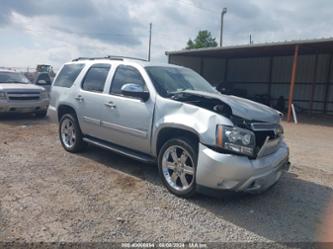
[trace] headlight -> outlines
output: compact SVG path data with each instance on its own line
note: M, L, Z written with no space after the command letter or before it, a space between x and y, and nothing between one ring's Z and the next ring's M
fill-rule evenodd
M42 91L41 94L41 99L45 99L48 98L48 92L46 91Z
M242 129L237 127L232 127L228 126L218 125L217 128L217 145L222 148L226 150L232 151L238 153L244 154L249 156L253 156L255 147L255 134L251 131L246 129Z
M0 100L6 99L6 95L5 92L0 92Z

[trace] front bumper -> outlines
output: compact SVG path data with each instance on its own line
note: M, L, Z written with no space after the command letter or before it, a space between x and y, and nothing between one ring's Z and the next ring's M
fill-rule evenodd
M200 143L199 148L198 162L197 166L196 181L198 186L207 188L251 192L257 192L264 191L278 181L283 171L289 169L289 150L286 144L282 141L279 145L278 149L273 153L264 157L251 160L248 157L228 154L219 153L211 149Z
M43 100L35 101L0 101L0 113L28 113L46 111L48 107L49 103L49 99L41 99Z

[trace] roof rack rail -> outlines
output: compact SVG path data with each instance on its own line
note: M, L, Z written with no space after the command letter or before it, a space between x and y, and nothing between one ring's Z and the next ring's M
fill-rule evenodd
M148 61L147 59L139 58L136 57L122 56L109 55L105 58L114 59L124 59L137 60L144 61Z
M71 60L74 62L82 60L99 60L103 59L116 60L121 60L128 59L133 60L148 61L145 59L132 57L122 56L117 56L109 55L105 57L79 57L75 59Z

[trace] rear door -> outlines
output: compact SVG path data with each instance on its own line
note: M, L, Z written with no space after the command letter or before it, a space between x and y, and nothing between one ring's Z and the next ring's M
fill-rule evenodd
M114 74L108 96L103 110L102 121L101 125L107 139L110 142L129 148L146 153L150 153L150 136L151 132L154 107L154 101L151 96L147 101L143 101L140 99L123 95L120 88L125 84L132 83L139 84L143 86L147 89L145 81L137 67L126 65L119 65Z
M81 83L80 89L75 97L75 100L77 108L78 117L80 121L80 126L82 131L85 135L89 135L97 138L104 139L104 135L101 129L101 121L103 118L103 111L104 104L108 95L104 93L105 84L108 78L111 67L111 64L97 63L91 66L88 70Z

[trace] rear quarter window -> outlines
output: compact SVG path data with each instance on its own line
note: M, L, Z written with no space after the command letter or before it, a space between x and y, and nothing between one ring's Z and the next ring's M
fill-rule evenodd
M54 83L54 86L65 87L70 88L73 84L76 79L82 70L85 65L86 64L66 64L59 73Z

